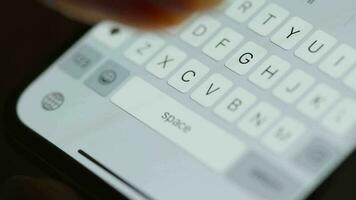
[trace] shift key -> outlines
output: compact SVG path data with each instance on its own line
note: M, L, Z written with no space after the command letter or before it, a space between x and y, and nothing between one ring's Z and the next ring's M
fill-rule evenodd
M189 109L171 97L159 90L140 78L133 77L111 98L111 102L121 108L140 121L174 143L213 170L218 173L223 173L239 159L246 151L246 145L230 134L226 132Z

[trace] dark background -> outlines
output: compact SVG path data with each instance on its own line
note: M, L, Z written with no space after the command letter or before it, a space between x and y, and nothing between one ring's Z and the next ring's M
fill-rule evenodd
M78 35L85 30L87 26L70 20L51 10L47 9L33 0L23 0L19 1L9 0L1 2L0 13L1 25L0 34L0 68L1 72L0 83L0 108L2 119L7 117L4 109L7 105L6 103L27 76L29 74L43 67L49 58L64 47ZM15 175L24 175L38 177L48 177L48 175L37 166L24 157L20 151L14 149L13 145L9 144L4 135L5 133L10 134L8 129L5 128L5 120L0 120L0 184L7 179ZM342 199L356 199L356 156L352 156L352 158L335 174L330 179L322 188L315 199L327 200Z
M5 138L5 134L12 134L7 127L5 119L9 113L5 112L7 109L8 101L13 101L13 97L19 87L23 85L23 81L28 79L30 74L32 74L45 66L49 59L55 55L68 45L88 27L75 21L72 21L53 11L44 7L35 0L22 0L18 1L12 0L2 0L0 8L0 70L0 148L0 184L9 178L16 175L24 175L38 177L47 177L48 175L38 167L22 155L22 151L15 147Z

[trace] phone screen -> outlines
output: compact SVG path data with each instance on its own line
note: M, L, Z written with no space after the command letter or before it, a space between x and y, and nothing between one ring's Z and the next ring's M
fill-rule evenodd
M305 198L355 149L356 95L356 2L352 0L229 0L211 12L197 14L184 23L171 29L152 32L143 32L112 22L103 22L97 25L56 61L25 90L17 105L18 116L24 124L65 152L109 184L129 197L137 199L193 199L296 200ZM132 187L123 186L122 178Z

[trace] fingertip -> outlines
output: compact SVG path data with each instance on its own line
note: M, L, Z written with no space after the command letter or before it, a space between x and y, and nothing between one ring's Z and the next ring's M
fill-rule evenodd
M222 0L115 0L41 0L45 2L52 2L50 6L51 7L60 11L69 17L88 23L95 23L99 21L108 19L118 21L133 26L146 29L155 29L167 27L175 25L187 18L194 12L198 10L205 10L219 4Z
M205 10L210 9L214 7L219 5L219 4L223 2L223 0L183 0L184 1L180 0L177 1L181 1L185 3L187 8L194 11L197 10Z
M57 1L55 5L51 5L66 15L83 22L90 23L95 23L102 20L108 20L106 19L117 21L132 26L145 29L156 29L163 28L175 25L181 22L192 14L192 11L187 11L171 10L149 3L143 3L135 5L133 3L129 5L120 3L114 4L105 4L104 1L98 6L94 6L91 4L84 3L80 1L65 0L61 1ZM132 0L137 3L137 0Z

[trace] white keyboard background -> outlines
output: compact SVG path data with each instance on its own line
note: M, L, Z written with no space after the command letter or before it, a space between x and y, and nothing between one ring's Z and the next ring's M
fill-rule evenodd
M204 16L194 18L193 22L168 32L177 34L180 38L172 38L162 33L155 35L149 33L141 35L124 48L124 56L142 69L159 79L165 84L167 83L181 93L188 95L201 106L210 110L229 123L235 124L237 129L254 138L259 140L273 151L280 153L285 151L306 133L306 126L310 131L308 121L318 122L326 129L333 133L332 137L343 137L349 133L356 119L353 114L356 109L356 105L351 96L344 95L343 90L356 90L356 70L354 66L356 62L356 51L348 45L337 41L334 37L312 25L298 16L291 16L289 11L275 4L260 0L253 0L253 9L249 9L246 13L239 15L233 12L242 7L243 1L238 1L221 9L225 11L217 16ZM114 48L121 46L122 42L135 34L128 32L124 39L120 38L115 42L112 38L106 39L101 31L110 28L111 24L104 24L92 33L100 41ZM329 83L336 80L346 89L340 90ZM284 128L286 133L291 134L286 138L279 135L280 128ZM317 80L321 73L326 74L328 79ZM182 75L189 81L185 82L181 80ZM250 120L255 116L259 116L254 122ZM254 126L260 121L263 126ZM312 70L305 69L311 67L316 68ZM298 114L290 110L298 110ZM289 54L286 59L283 54ZM292 62L288 59L293 56ZM233 111L234 106L239 108ZM249 35L252 30L254 35ZM248 88L243 86L249 84Z
M337 38L278 4L263 0L249 0L250 4L241 5L248 1L232 0L220 7L218 11L194 17L182 25L166 32L142 33L111 22L104 22L93 29L88 36L88 43L99 44L98 49L106 54L108 59L113 59L131 71L131 75L140 77L194 112L233 135L251 149L262 154L266 159L285 169L289 169L301 180L307 180L310 185L316 184L335 164L346 156L354 146L355 135L353 132L356 120L356 105L355 101L356 83L356 50L341 38ZM315 138L327 141L328 147L337 155L320 169L292 170L298 168L295 164L296 156ZM111 29L120 27L120 34L114 35L109 34ZM244 13L235 12L244 6L249 9Z

